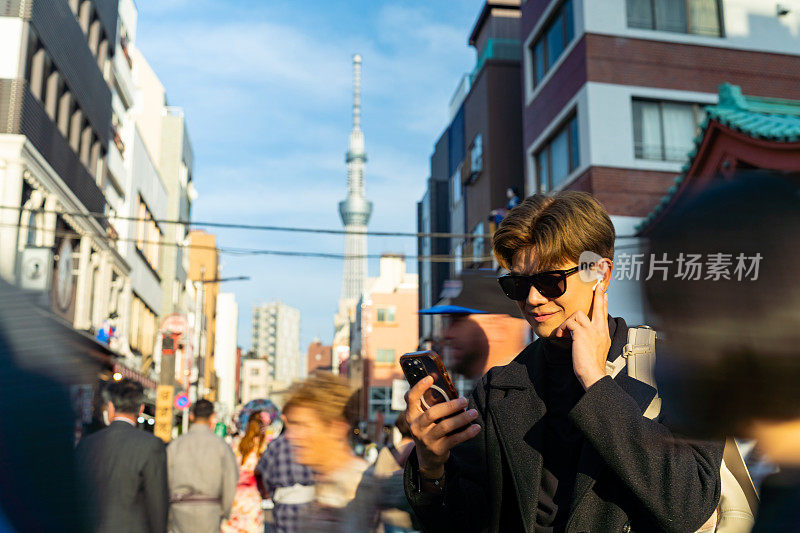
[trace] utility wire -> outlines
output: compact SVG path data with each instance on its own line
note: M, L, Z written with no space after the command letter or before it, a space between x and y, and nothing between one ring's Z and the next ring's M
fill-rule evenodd
M199 227L215 227L229 229L240 229L247 230L341 235L361 235L383 237L432 238L446 238L467 240L478 239L491 239L493 234L466 234L439 232L426 233L422 232L355 231L349 231L342 229L309 228L286 226L262 225L221 222L197 221L174 219L160 219L124 216L93 212L68 212L55 210L31 209L32 213L49 213L76 217L91 218L103 220L142 221L152 221L158 224L169 224ZM0 206L0 210L12 210L21 211L26 208L19 206ZM639 238L634 235L617 235L618 239Z
M385 254L370 254L350 256L341 253L311 252L228 247L218 247L195 244L186 244L178 242L143 240L132 238L119 238L113 239L107 236L102 236L107 242L131 242L143 245L152 244L164 247L174 247L186 249L214 250L222 254L226 254L242 256L257 256L261 255L295 257L301 257L335 259L345 260L350 259L379 259ZM446 255L416 256L402 255L407 259L423 262L442 263L451 263L461 259ZM79 239L81 235L74 231L58 229L36 228L36 231L52 233L59 237ZM0 223L0 227L28 227L27 225L21 224ZM492 256L480 256L476 262L487 262L492 260Z

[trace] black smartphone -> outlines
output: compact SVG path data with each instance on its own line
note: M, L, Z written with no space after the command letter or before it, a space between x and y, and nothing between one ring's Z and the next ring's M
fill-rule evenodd
M399 361L404 374L411 387L415 386L418 382L428 376L432 376L434 380L433 384L424 394L421 401L423 409L427 410L434 405L458 398L458 394L448 373L440 357L434 351L422 351L404 354Z

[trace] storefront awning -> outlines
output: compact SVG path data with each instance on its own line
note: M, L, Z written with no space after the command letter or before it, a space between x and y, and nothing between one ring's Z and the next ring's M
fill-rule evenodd
M129 368L119 363L114 363L113 367L113 371L122 375L123 378L131 379L138 382L147 389L156 389L158 384L153 380L138 371Z

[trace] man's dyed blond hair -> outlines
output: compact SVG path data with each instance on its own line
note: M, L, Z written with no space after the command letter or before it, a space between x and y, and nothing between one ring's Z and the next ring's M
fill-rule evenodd
M351 423L355 420L356 396L346 380L329 372L316 372L306 379L295 384L283 409L284 414L294 408L311 408L324 422L341 421Z
M495 256L502 267L510 270L516 254L526 249L534 253L536 271L559 269L568 262L578 263L582 251L592 251L605 258L613 259L614 253L615 231L607 212L597 200L588 193L576 191L563 191L552 195L536 194L530 196L509 212L493 236L493 245Z

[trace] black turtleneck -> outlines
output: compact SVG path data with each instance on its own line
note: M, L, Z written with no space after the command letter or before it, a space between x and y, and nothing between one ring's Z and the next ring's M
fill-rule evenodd
M541 396L547 410L543 420L544 425L542 454L543 464L538 501L535 532L540 533L556 533L565 529L569 515L576 475L578 460L583 440L583 435L567 416L583 395L584 391L573 370L571 345L564 347L544 339L542 339L542 352L545 362L545 386ZM614 339L616 331L616 320L608 317L610 338Z

